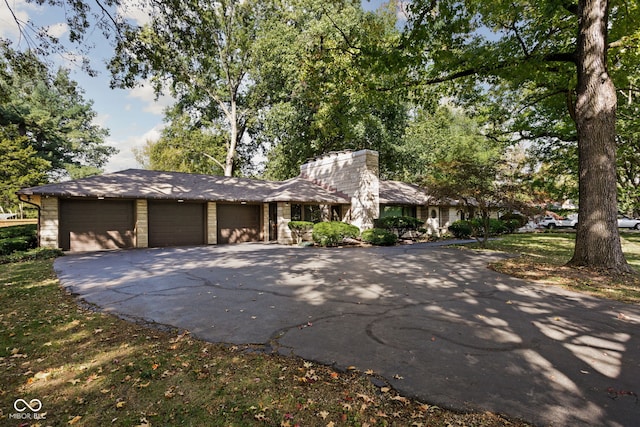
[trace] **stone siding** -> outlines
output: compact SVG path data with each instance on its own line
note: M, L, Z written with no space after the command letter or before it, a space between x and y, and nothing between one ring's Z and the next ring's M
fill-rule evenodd
M54 249L59 248L59 202L57 197L42 197L40 204L40 227L39 234L40 246L44 248L50 248Z
M148 203L146 199L136 199L135 212L136 217L135 220L135 246L138 248L147 248L148 246L149 233L148 230Z
M301 176L332 191L341 192L351 199L350 209L344 213L345 220L358 227L362 230L373 227L373 220L379 216L379 156L377 152L369 150L363 150L355 152L338 152L329 154L304 164L300 168Z
M216 202L207 202L207 222L206 226L207 228L207 239L206 243L212 245L217 244L217 206Z
M277 233L278 237L278 244L291 244L295 243L290 229L289 229L288 225L291 220L291 208L290 203L278 202L277 205L277 225L278 229Z

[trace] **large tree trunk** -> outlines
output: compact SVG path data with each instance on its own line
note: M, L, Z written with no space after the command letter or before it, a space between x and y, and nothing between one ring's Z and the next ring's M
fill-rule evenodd
M577 58L578 80L576 110L576 122L579 156L579 220L574 254L569 264L575 266L583 266L606 269L617 274L631 271L623 255L617 221L616 152L615 131L616 109L616 94L614 85L608 73L606 64L607 42L608 0L579 0L579 28Z

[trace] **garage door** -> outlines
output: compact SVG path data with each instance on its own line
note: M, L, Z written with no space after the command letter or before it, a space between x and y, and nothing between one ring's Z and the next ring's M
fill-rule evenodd
M218 204L217 209L217 216L218 228L217 235L218 243L228 243L253 242L261 240L261 205L224 205Z
M83 251L134 247L134 201L108 200L67 200L61 199L59 208L60 229L60 245L63 250L78 251Z
M205 243L205 204L201 203L180 202L174 201L148 201L148 207L149 247L155 247L197 245L201 245Z

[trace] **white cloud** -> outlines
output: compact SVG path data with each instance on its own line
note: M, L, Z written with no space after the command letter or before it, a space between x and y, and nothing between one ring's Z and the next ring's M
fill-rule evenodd
M39 10L39 7L23 0L14 0L8 3L11 8L5 6L0 8L0 37L7 38L18 42L21 36L18 24L16 22L16 18L19 22L24 23L28 21L30 17L30 12ZM15 15L15 20L12 13Z
M105 173L113 172L126 169L142 167L137 162L133 153L133 149L142 147L147 140L156 141L159 139L164 124L158 124L141 135L131 136L119 141L111 139L106 140L106 144L115 147L119 150L118 154L114 155L110 160L105 167Z
M117 10L118 15L133 21L138 25L142 26L150 22L152 14L152 7L149 2L145 2L140 0L123 0Z
M157 99L151 84L145 82L140 85L130 90L128 96L130 98L138 99L144 103L143 111L146 112L158 115L162 115L165 108L171 105L175 100L171 97L166 95L162 95Z
M55 38L59 38L68 32L68 25L65 23L58 23L56 24L50 25L46 27L46 31L48 35Z

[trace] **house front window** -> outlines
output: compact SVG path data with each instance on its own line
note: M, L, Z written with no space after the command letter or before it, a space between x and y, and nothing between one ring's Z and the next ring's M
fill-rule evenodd
M322 211L319 205L307 204L291 204L291 219L294 221L303 221L318 222L322 221Z
M380 218L395 216L403 216L417 218L417 211L416 206L396 205L383 205L381 207Z

